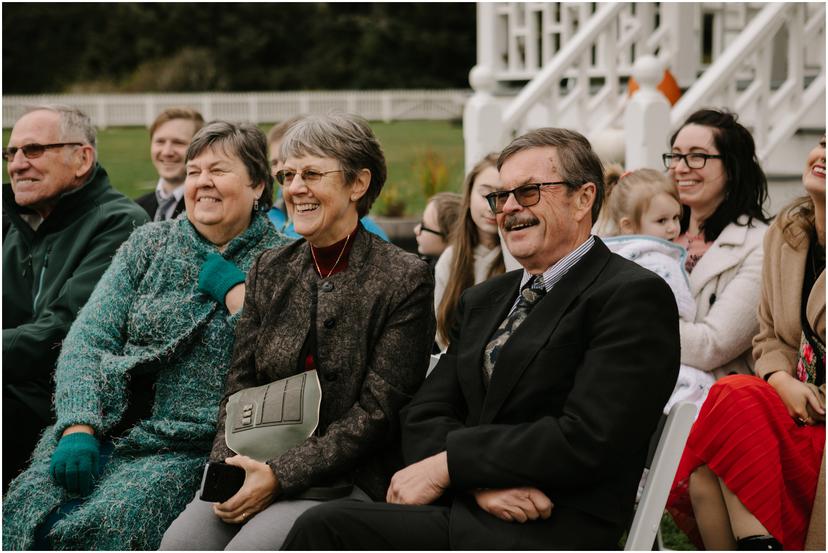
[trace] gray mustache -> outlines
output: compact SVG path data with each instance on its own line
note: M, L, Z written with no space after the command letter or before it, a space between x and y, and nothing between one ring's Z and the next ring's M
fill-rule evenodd
M532 216L522 216L515 214L507 214L504 220L504 230L509 231L515 227L519 225L533 225L539 223L538 219Z

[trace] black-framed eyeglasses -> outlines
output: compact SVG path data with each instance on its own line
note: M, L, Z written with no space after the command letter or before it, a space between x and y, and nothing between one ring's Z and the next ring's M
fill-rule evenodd
M319 182L326 174L344 171L342 169L326 171L322 172L311 169L305 169L300 172L290 169L282 169L276 173L275 178L278 183L283 186L289 186L297 175L299 175L304 183L312 185Z
M666 153L662 155L663 162L666 169L674 168L683 160L688 168L693 169L700 169L704 168L708 159L722 159L721 154L709 154L694 152L686 154L672 153Z
M3 151L3 157L8 162L12 161L18 151L22 151L25 158L28 159L33 159L41 157L47 149L61 148L67 146L82 146L84 143L72 142L67 142L65 143L41 144L35 143L24 145L20 147L11 146Z
M498 191L490 193L484 196L488 203L493 214L498 214L502 212L510 194L514 194L516 200L518 204L524 207L530 207L536 205L540 200L540 187L545 186L553 186L570 185L570 183L563 181L555 182L533 183L526 184L507 191Z
M427 232L439 236L443 238L445 237L445 233L428 227L421 221L416 225L414 230L416 234L420 234L422 232Z

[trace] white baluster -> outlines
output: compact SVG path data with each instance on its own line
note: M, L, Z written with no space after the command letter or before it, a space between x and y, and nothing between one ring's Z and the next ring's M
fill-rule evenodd
M626 137L626 167L631 170L645 167L662 168L661 155L666 147L670 120L670 104L656 87L663 77L664 67L658 59L652 56L642 56L636 61L633 68L633 74L640 87L627 104L624 117L624 126Z
M477 65L470 71L469 80L475 93L468 101L464 109L463 124L463 130L465 150L465 168L467 173L474 164L491 151L498 151L503 147L505 142L502 108L493 95L496 84L493 71L487 66Z

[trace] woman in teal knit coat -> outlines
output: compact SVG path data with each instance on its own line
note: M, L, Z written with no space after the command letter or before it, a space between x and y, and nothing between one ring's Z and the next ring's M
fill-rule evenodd
M233 347L233 331L244 294L244 275L260 252L286 243L264 215L272 199L272 184L264 135L254 126L216 122L205 127L195 136L187 152L186 217L140 227L119 250L85 307L81 310L64 343L56 371L56 424L46 429L34 453L31 466L12 483L3 501L3 549L45 548L99 550L156 549L165 530L194 494L215 433L219 402Z

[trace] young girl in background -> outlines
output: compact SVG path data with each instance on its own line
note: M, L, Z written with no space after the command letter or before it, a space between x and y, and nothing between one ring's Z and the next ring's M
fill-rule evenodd
M443 352L448 346L448 333L453 323L454 313L461 294L465 289L504 272L504 264L496 220L484 196L493 191L499 177L496 166L497 154L489 154L474 166L465 179L460 216L449 238L449 245L440 257L435 268L435 310L437 318L437 343Z
M617 235L603 239L610 250L637 263L661 276L670 286L675 295L680 317L684 320L691 321L695 318L696 304L689 287L688 278L684 268L687 253L683 247L672 242L679 234L682 208L676 186L666 175L651 168L622 173L619 165L608 167L605 178L605 186L609 192L605 206L606 218ZM665 414L677 401L690 401L700 407L715 379L712 374L682 364L675 390L665 408Z
M436 259L443 253L447 246L450 233L461 212L462 195L451 192L440 192L430 198L423 212L421 221L413 228L418 246L418 254Z

